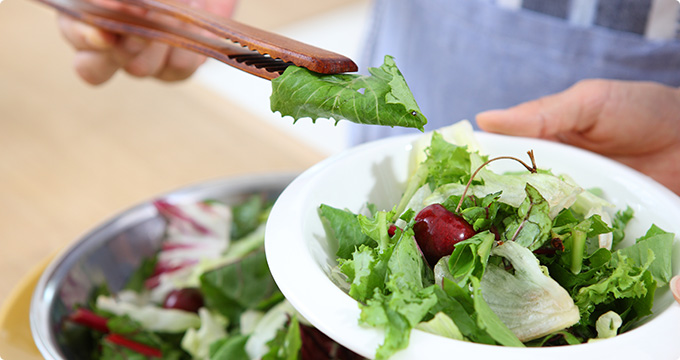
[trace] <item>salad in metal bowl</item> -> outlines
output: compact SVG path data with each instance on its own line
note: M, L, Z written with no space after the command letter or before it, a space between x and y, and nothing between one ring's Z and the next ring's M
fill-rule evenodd
M530 150L528 161L505 156L495 158L481 155L470 125L464 122L429 134L415 142L411 151L411 171L400 201L386 211L369 204L359 213L321 203L318 211L330 243L337 243L337 266L333 270L333 281L360 304L360 324L385 330L384 341L375 354L376 359L386 359L408 346L411 329L418 329L445 337L484 344L520 347L537 347L578 344L603 340L629 330L650 314L656 289L667 285L672 275L671 256L675 236L650 223L648 231L630 246L622 247L626 226L634 215L632 208L616 209L594 189L585 190L566 174L556 174L537 166ZM487 169L488 163L498 161L517 162L517 171L499 174Z
M94 290L88 302L76 307L63 323L59 335L65 343L72 342L71 349L79 349L81 358L111 359L140 359L151 358L174 359L358 359L362 358L336 343L307 323L284 298L271 277L263 251L264 227L271 205L263 196L253 195L242 203L232 206L213 200L172 203L161 198L152 203L167 222L165 235L157 255L145 260L129 280L123 290L111 294L105 283Z

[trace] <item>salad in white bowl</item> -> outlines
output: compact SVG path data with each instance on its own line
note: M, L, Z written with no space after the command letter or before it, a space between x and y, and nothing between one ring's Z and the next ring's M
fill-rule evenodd
M680 332L680 313L668 290L668 281L677 270L679 255L674 233L679 232L680 203L676 195L641 174L602 157L559 144L487 134L474 134L467 122L421 136L389 139L360 147L318 165L296 179L284 192L273 209L265 240L268 258L276 283L300 313L335 340L365 356L379 358L422 358L456 352L458 356L502 356L506 358L598 358L620 354L630 358L678 358L680 347L673 340ZM303 296L308 288L315 288L314 295ZM283 260L295 254L295 263Z

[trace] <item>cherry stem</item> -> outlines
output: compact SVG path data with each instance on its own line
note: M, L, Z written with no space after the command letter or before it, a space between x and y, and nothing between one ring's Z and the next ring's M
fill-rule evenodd
M537 168L536 164L533 150L529 150L527 153L531 161L531 167L520 159L510 156L501 156L490 159L485 162L476 169L473 173L468 181L457 206L455 210L456 213L459 213L460 209L465 198L467 192L474 178L480 170L490 163L494 161L503 159L514 160L518 162L524 166L529 172L533 173L537 173Z

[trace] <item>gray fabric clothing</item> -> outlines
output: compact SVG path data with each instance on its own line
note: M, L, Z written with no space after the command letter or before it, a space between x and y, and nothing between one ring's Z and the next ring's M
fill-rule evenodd
M582 27L571 24L555 11L559 16L527 10L509 10L487 1L473 0L378 0L375 6L375 20L364 60L360 67L379 66L386 54L394 56L428 122L427 131L465 119L474 122L475 115L484 110L504 108L564 90L583 79L594 78L653 81L673 86L680 86L680 40L650 40L638 34L599 26ZM352 125L350 131L353 144L393 135L418 132L414 129L394 128L378 126Z

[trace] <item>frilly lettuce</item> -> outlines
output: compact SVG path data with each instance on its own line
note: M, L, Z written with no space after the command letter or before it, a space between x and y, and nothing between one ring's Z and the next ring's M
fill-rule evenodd
M199 329L191 328L187 330L181 342L181 347L191 355L194 360L210 360L210 348L211 344L220 339L227 336L226 328L228 321L220 315L212 312L206 308L202 307L198 312L201 324Z
M280 112L282 116L292 116L296 121L301 118L310 118L314 121L319 118L333 119L337 121L344 119L361 124L412 127L422 130L427 121L418 106L392 56L385 56L384 64L377 68L368 68L370 75L346 74L326 75L315 73L301 67L289 66L283 74L272 81L272 94L270 98L271 111Z

